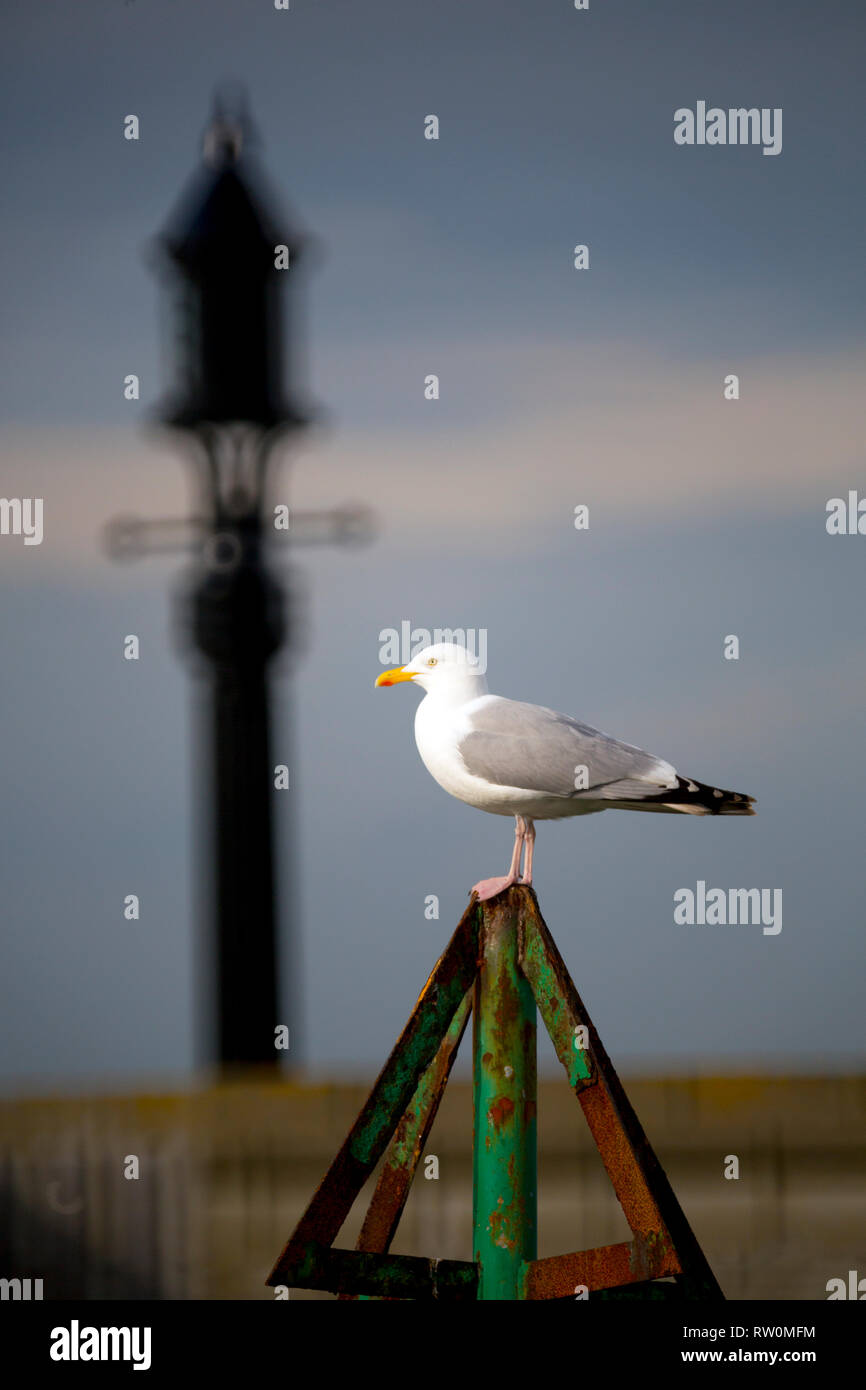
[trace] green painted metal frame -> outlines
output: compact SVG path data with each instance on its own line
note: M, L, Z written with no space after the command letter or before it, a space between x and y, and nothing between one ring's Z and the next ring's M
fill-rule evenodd
M439 1107L472 1007L472 991L468 990L457 1010L433 1061L421 1077L411 1103L400 1121L387 1150L377 1185L356 1244L356 1251L386 1253L389 1249L411 1189L411 1185ZM340 1293L340 1299L367 1298L367 1294Z
M540 913L533 890L519 886L482 905L474 897L424 987L411 1016L359 1116L270 1274L268 1284L329 1290L344 1298L481 1300L572 1299L581 1287L597 1298L678 1298L720 1300L722 1293L635 1114ZM537 1194L536 1157L536 1006L574 1090L634 1237L630 1242L538 1260L536 1256ZM472 1008L474 1019L473 1261L450 1261L391 1255L389 1250ZM383 1156L385 1160L354 1252L332 1245L355 1199Z

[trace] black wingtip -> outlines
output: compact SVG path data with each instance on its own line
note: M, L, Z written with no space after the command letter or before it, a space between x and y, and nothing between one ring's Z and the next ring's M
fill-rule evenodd
M678 787L675 792L667 791L652 798L675 810L680 810L684 813L718 815L755 815L754 798L746 794L737 793L678 776Z

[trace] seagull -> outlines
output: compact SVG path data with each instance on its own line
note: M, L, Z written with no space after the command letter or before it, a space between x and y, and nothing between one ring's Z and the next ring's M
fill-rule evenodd
M532 885L535 821L589 814L610 808L696 815L754 815L753 798L680 776L669 762L550 709L490 694L479 662L464 646L445 642L426 647L407 664L381 673L374 684L381 688L412 681L426 692L415 713L415 739L422 760L433 778L456 799L493 814L516 817L515 842L507 875L482 880L472 888L481 901L491 899L514 884Z

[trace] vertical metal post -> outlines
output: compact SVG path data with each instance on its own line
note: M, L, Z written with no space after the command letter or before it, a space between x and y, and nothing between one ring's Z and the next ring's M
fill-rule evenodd
M520 971L518 934L520 893L510 890L497 899L479 906L481 959L473 1000L473 1081L474 1105L473 1200L473 1256L479 1267L478 1300L514 1300L522 1297L523 1264L537 1258L537 1128L536 1005L530 986Z

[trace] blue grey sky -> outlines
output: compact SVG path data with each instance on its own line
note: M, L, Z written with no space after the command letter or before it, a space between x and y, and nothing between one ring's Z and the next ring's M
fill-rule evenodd
M297 902L304 1011L294 1024L312 1073L368 1075L387 1053L478 877L505 871L510 824L455 803L428 778L413 744L414 690L374 691L382 629L400 626L486 628L491 689L556 707L671 759L685 774L756 795L759 816L747 821L608 814L539 828L536 880L542 909L615 1062L642 1070L845 1068L862 1064L862 704L866 678L862 592L865 538L826 535L826 500L866 486L863 464L862 122L858 98L865 15L856 3L609 4L403 3L296 0L287 14L262 4L117 2L6 8L3 71L0 493L45 498L45 541L38 548L1 536L4 752L0 1078L5 1089L187 1079L193 1064L193 991L201 897L193 855L203 773L192 742L194 687L173 640L172 602L184 561L165 557L118 569L100 551L100 529L113 514L181 515L190 496L181 453L143 427L168 385L158 287L144 255L195 168L214 83L231 76L247 83L269 187L288 220L317 242L301 292L304 390L323 412L281 471L277 494L299 508L359 498L377 509L380 536L366 551L300 550L275 556L302 596L304 646L275 683L279 746L294 775L277 830L285 892ZM673 112L696 104L783 108L783 151L675 146ZM782 889L783 931L675 926L672 894L702 879L712 886ZM125 633L140 634L142 661L121 660ZM122 377L140 374L142 401L123 401ZM122 898L141 894L141 922L123 921ZM572 269L574 244L590 245L590 270ZM727 373L740 375L741 400L722 400ZM423 400L426 373L440 375L441 400ZM140 116L141 140L122 139L127 113ZM440 116L440 141L422 139L426 114ZM740 661L722 659L726 634L740 636ZM573 530L576 504L590 506L590 530ZM424 898L440 895L440 921L424 920Z

